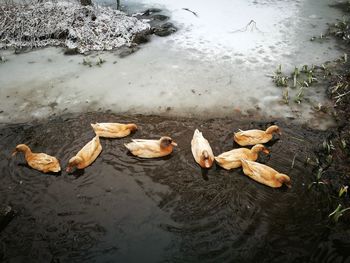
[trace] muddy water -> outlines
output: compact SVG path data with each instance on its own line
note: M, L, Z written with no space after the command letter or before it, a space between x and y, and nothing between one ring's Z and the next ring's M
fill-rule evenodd
M233 130L251 128L264 128L272 122L245 121L238 118L214 119L204 122L198 119L170 118L151 116L120 116L107 113L91 113L82 115L59 117L39 123L8 125L0 129L1 150L0 155L0 168L1 174L0 197L1 204L11 206L16 212L16 216L2 231L0 237L0 259L6 262L213 262L279 262L283 261L316 262L344 262L349 260L349 241L345 221L341 221L336 227L328 222L328 214L338 205L321 192L307 189L314 178L311 167L305 165L306 157L313 157L313 151L322 134L305 128L295 127L277 120L283 131L283 136L268 144L271 153L267 156L261 156L259 160L290 176L293 188L272 189L253 181L243 175L240 169L230 172L215 166L206 173L197 166L191 154L190 143L195 128L199 128L209 140L215 154L234 148L231 138ZM9 158L16 143L27 143L37 152L43 151L58 157L64 167L70 157L95 135L89 125L93 121L131 121L139 124L139 130L131 137L115 140L102 139L103 151L98 159L89 167L70 176L64 172L58 175L44 175L26 166L23 157ZM157 138L163 135L170 135L179 145L171 156L162 159L144 160L131 156L122 145L132 138Z

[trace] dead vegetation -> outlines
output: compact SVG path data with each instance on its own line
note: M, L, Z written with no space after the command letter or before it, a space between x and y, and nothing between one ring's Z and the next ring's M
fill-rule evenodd
M117 10L106 7L101 7L97 5L91 6L81 6L77 2L65 1L47 1L33 0L24 4L15 4L11 2L6 2L0 5L0 49L10 48L14 48L18 49L27 48L31 49L49 46L62 46L72 49L76 49L79 53L83 53L93 50L110 50L124 46L131 46L133 38L136 34L149 29L149 25L134 17L127 16L126 14Z

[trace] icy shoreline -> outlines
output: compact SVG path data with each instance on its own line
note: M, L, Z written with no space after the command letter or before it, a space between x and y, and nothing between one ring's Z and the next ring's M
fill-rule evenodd
M124 46L131 46L135 35L139 33L150 29L150 25L134 17L131 17L120 11L107 7L102 7L97 5L91 6L82 6L76 3L68 2L60 2L56 3L48 1L44 3L37 2L25 5L0 5L0 49L11 48L39 48L49 46L64 46L70 49L74 49L81 54L90 51L112 50Z

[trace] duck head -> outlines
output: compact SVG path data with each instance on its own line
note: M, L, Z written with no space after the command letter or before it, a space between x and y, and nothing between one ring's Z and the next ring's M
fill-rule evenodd
M288 188L292 188L291 187L290 177L287 175L281 173L277 173L279 174L276 174L276 178L281 184L285 184Z
M269 154L269 150L263 145L262 144L258 144L254 146L253 146L251 150L252 152L257 153L261 151L265 153L265 154Z
M164 136L166 137L161 137L160 140L160 147L164 149L165 148L169 147L170 146L177 146L177 144L169 137L168 137Z
M138 128L136 124L132 123L131 124L127 124L126 126L128 130L129 129L131 132L135 132Z
M266 129L266 133L269 134L278 133L280 135L282 134L279 127L277 125L273 125L271 126Z
M14 156L18 153L16 152L22 152L26 154L27 153L31 153L31 151L29 147L25 144L19 144L19 146L18 144L12 154L12 156Z
M73 168L77 166L83 161L81 157L75 156L73 157L69 160L68 165L66 169L66 172L70 173L71 171L72 173Z
M209 156L209 154L205 149L202 153L201 158L200 156L201 162L201 166L204 168L210 168L212 165L212 161Z

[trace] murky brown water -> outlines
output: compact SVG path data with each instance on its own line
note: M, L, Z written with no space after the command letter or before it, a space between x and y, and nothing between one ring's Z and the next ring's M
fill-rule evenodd
M232 133L239 128L265 128L270 122L249 122L238 118L206 120L158 117L154 116L119 116L108 113L91 113L82 115L62 117L39 123L9 125L0 129L0 169L1 173L0 200L2 205L9 205L18 213L0 234L0 259L5 262L280 262L349 262L350 247L348 222L343 220L336 225L329 223L328 215L338 205L322 191L308 190L308 185L315 179L311 168L305 165L306 157L313 157L313 151L322 134L308 129L277 121L283 131L283 136L268 145L272 154L261 157L261 161L290 176L292 181L292 188L271 189L245 177L240 169L230 172L215 166L206 174L196 165L191 154L190 143L195 128L199 128L209 140L216 155L232 148ZM93 165L81 172L69 175L64 172L58 176L42 174L25 166L23 157L10 158L11 152L17 143L27 143L37 152L44 152L57 156L64 167L70 157L94 136L90 123L95 121L104 122L113 121L138 123L139 129L132 138L157 138L163 135L170 135L179 145L171 156L162 159L144 160L131 156L123 145L132 137L115 140L102 139L103 152Z

